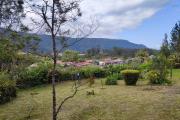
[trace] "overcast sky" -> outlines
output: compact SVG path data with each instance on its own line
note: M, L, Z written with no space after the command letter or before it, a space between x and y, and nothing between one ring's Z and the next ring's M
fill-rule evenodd
M159 48L163 38L164 33L169 33L174 24L179 20L180 16L180 9L179 11L180 5L180 1L178 0L85 0L81 3L81 7L83 14L81 21L87 22L90 17L95 17L98 21L100 25L99 29L96 32L92 37L102 37L122 39L126 39L133 42L145 44L147 46L153 48Z

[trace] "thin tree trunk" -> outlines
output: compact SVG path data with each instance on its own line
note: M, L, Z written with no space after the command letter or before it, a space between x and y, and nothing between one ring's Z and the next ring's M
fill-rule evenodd
M53 0L52 15L52 27L51 32L52 36L53 50L53 69L52 73L53 71L52 78L52 96L53 102L52 100L53 104L52 108L53 110L53 114L52 112L53 116L52 114L52 120L57 120L56 107L56 92L55 85L56 85L55 81L55 77L56 65L57 61L56 58L57 60L56 47L56 42L54 32L54 14L55 8L54 10L55 5L53 4L55 4L54 0Z
M56 49L55 38L53 35L52 39L53 43L53 52L54 56L53 59L54 64L53 62L54 66L53 64L53 69L52 73L53 71L52 78L52 90L53 104L53 120L56 120L56 94L55 85L56 85L55 81L56 83L55 78L56 64Z

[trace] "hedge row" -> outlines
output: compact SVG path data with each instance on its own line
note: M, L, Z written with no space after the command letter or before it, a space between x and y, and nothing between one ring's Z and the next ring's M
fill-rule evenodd
M119 72L123 69L125 69L124 66L123 66L117 65L119 66L110 66L105 68L101 68L96 66L92 66L80 68L76 68L72 67L68 68L57 67L56 76L56 81L64 81L78 79L84 79L89 78L92 76L96 78L103 78L108 76L112 74L122 74ZM51 83L52 73L51 68L53 67L49 64L45 63L41 64L40 63L37 67L29 68L28 68L20 73L19 72L18 78L16 83L18 88L24 88L31 87L43 84ZM76 75L79 74L79 76Z
M40 65L40 66L33 68L29 68L25 70L20 73L16 83L18 88L24 88L31 87L43 84L51 83L52 73L51 68L49 66L45 65ZM93 76L97 78L105 77L106 75L106 71L104 69L96 67L87 67L85 68L76 69L74 68L61 69L59 68L56 72L56 81L65 81L69 80L78 79L77 76L78 72L79 74L79 79L89 78L89 77Z

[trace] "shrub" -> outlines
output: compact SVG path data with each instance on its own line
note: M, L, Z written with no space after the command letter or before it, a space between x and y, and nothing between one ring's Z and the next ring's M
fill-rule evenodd
M107 75L110 75L116 73L120 73L120 71L125 69L129 66L125 65L110 65L105 67Z
M0 104L1 104L5 103L9 101L13 98L16 97L16 91L15 82L11 80L9 80L9 76L5 73L0 73Z
M45 64L39 64L37 67L29 68L25 70L20 73L16 84L17 84L17 87L22 88L32 87L35 86L44 84L49 82L48 79L48 74L50 67L49 65Z
M141 75L140 73L140 78L145 79L146 77L146 73L150 70L152 65L152 61L147 61L149 62L144 63L139 66L139 68Z
M85 78L90 78L88 77L93 76L97 78L102 78L106 76L106 71L104 69L97 67L91 66L93 67L88 67L82 68L77 72L81 73L82 77Z
M149 71L146 75L146 78L149 80L150 84L171 84L171 81L167 79L166 78L162 79L158 71L152 70L153 71Z
M125 70L121 71L122 76L123 75L126 85L136 85L136 83L139 77L140 72L137 70Z
M117 75L110 75L112 76L108 76L105 82L106 85L117 85L117 81L118 79Z

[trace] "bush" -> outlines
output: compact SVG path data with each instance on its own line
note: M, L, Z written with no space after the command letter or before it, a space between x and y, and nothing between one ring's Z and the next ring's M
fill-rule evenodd
M141 75L140 73L140 78L145 79L146 77L146 73L150 70L152 65L152 61L147 61L149 62L144 63L139 66L139 68Z
M91 78L89 77L93 76L97 78L102 78L106 76L106 71L104 69L97 67L91 66L93 67L87 67L79 69L77 72L79 72L83 78Z
M107 75L110 75L116 73L120 73L121 70L128 69L126 68L130 66L127 65L110 65L105 67Z
M125 70L121 71L122 76L123 75L126 85L136 85L136 83L139 77L140 72L137 70Z
M150 84L160 84L158 85L165 84L171 84L171 81L167 79L166 78L162 79L159 73L160 72L158 72L154 70L151 71L150 71L146 74L146 78L149 80Z
M48 64L39 64L37 67L29 68L25 70L20 73L16 84L17 84L17 87L22 88L32 87L35 86L44 84L49 82L48 75L50 67Z
M106 85L117 85L118 76L116 75L110 75L112 76L108 76L105 82Z
M2 104L8 102L13 98L16 97L16 91L15 82L11 80L9 80L9 76L5 73L0 73L0 104Z

